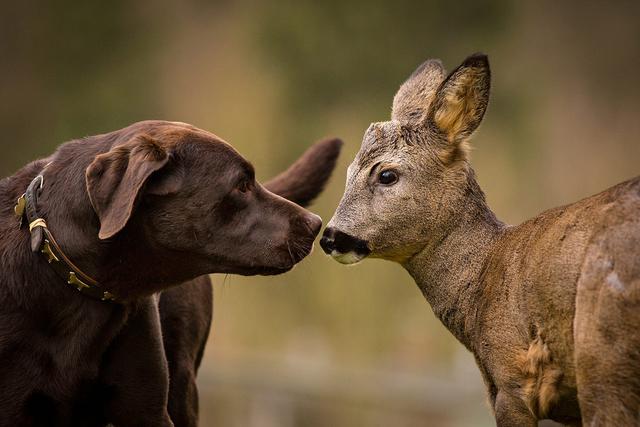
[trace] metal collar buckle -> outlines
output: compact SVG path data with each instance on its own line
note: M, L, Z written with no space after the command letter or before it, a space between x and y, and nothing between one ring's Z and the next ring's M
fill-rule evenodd
M37 209L37 199L44 186L44 180L42 175L38 175L30 184L25 193L19 197L14 208L15 215L19 221L19 227L22 228L24 217L28 221L31 240L31 248L33 252L39 252L44 255L48 263L67 284L73 287L86 296L103 301L116 301L115 295L101 288L97 281L90 276L84 273L66 256L50 231L44 218L39 215Z

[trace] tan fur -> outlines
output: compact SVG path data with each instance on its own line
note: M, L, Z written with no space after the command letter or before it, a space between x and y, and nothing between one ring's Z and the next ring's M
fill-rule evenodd
M515 227L499 222L488 206L469 163L467 142L482 120L489 99L490 75L487 56L473 54L443 80L436 72L432 86L420 80L429 75L418 70L403 86L394 99L392 121L371 125L364 135L362 146L349 168L345 193L327 228L367 245L369 256L397 261L412 275L437 317L474 355L484 379L498 426L536 426L539 419L549 418L569 425L628 426L640 424L640 187L640 176L584 200L545 212ZM391 168L399 177L391 186L378 183L379 171ZM344 253L331 254L354 263L364 258ZM427 113L407 116L400 111L418 111ZM417 89L431 87L438 83L435 93ZM428 94L419 107L415 102L423 94Z
M490 77L488 69L472 62L468 67L464 64L452 73L441 85L429 118L434 128L441 132L448 143L440 152L439 156L444 164L451 164L458 160L468 159L470 151L469 137L475 128L479 125L486 109L487 97L489 89Z
M438 60L428 60L424 62L400 88L394 98L392 106L392 116L393 120L408 122L418 122L423 121L428 109L428 105L423 100L433 98L433 97L440 84L444 79L446 74L442 63Z
M474 77L469 73L465 73L453 87L447 89L444 94L444 103L445 107L437 111L434 118L436 125L446 133L449 141L453 141L456 136L460 134L463 129L466 118L475 111L478 105L477 95L472 87L472 80Z
M552 406L559 398L558 387L558 383L562 376L562 372L553 364L551 352L539 332L538 335L531 343L527 351L518 354L517 359L523 377L522 384L522 398L525 402L531 413L540 419L546 418Z

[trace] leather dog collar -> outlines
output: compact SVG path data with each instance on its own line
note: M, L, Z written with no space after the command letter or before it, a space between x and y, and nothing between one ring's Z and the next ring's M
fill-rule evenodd
M115 295L101 288L97 281L83 272L65 255L47 226L45 219L38 214L37 205L38 197L42 191L44 184L43 175L38 175L32 181L25 192L18 200L14 210L16 215L22 228L24 217L28 221L31 240L31 251L42 253L51 267L68 285L73 287L86 296L103 301L116 301Z

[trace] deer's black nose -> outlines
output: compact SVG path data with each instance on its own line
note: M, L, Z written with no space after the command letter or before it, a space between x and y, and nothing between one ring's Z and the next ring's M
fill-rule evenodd
M326 228L321 238L319 243L323 250L327 254L331 254L335 248L335 241L333 235L333 229Z
M320 245L326 254L330 254L334 251L344 254L345 253L354 252L360 255L367 255L371 252L366 241L347 234L332 227L327 227L324 231L323 236L320 241Z

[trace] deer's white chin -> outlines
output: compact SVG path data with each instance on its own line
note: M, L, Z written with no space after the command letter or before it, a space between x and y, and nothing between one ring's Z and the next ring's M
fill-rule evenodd
M331 251L331 257L335 260L342 264L354 264L360 261L365 258L365 255L358 254L354 252L341 253L335 250Z

